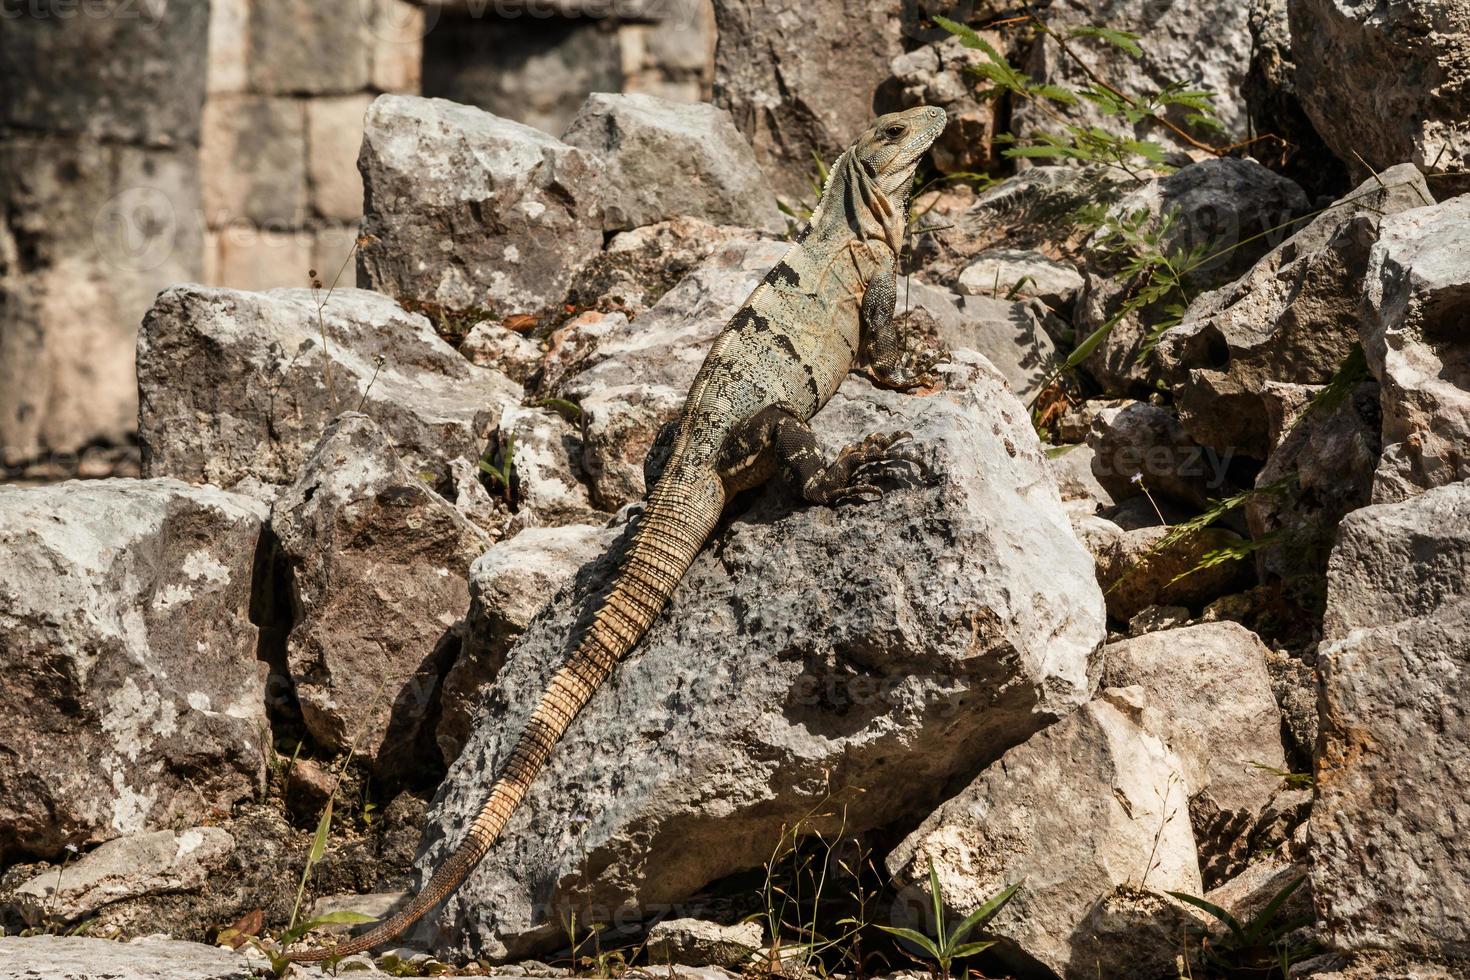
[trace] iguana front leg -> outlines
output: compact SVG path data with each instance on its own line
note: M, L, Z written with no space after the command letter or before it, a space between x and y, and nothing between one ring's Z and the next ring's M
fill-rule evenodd
M948 352L913 345L894 317L897 298L896 262L890 251L885 260L868 280L861 305L862 355L866 367L865 374L876 386L892 390L909 390L934 384L933 367L945 359Z

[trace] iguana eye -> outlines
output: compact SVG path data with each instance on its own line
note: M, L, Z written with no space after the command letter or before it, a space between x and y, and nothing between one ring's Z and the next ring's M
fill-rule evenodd
M890 126L885 130L884 135L890 139L896 139L903 135L904 129L902 125L895 124Z

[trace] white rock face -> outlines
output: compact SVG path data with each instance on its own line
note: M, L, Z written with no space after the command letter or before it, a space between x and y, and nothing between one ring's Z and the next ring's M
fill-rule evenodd
M737 131L728 111L706 103L677 102L642 94L593 93L563 133L565 143L585 150L603 160L604 231L623 231L681 216L698 218L712 223L754 227L779 234L787 227L748 141Z
M1156 632L1111 644L1104 648L1102 684L1108 687L1142 686L1149 704L1162 717L1157 732L1180 759L1192 799L1205 796L1222 811L1254 817L1268 801L1281 779L1251 764L1256 763L1279 770L1287 768L1280 734L1281 722L1266 666L1267 649L1253 633L1236 623L1218 622Z
M51 917L68 923L90 915L109 904L150 894L199 890L212 872L226 863L236 844L229 832L217 827L199 827L182 831L164 830L127 836L107 842L64 867L60 873L48 871L24 883L10 895L10 903L29 924L36 925Z
M602 248L602 168L597 158L532 128L472 107L438 99L385 95L374 101L367 113L359 166L364 175L365 209L362 231L370 238L359 250L359 282L400 299L432 303L451 310L491 309L498 313L535 312L562 301L576 271Z
M960 273L955 287L963 294L998 297L1037 297L1054 309L1070 305L1083 284L1083 278L1074 265L1052 259L1037 251L998 248L981 251Z
M1470 551L1470 483L1462 482L1427 491L1404 502L1364 507L1344 519L1329 565L1327 607L1319 650L1321 738L1311 830L1313 891L1332 944L1342 950L1392 949L1434 957L1463 955L1470 947L1470 855L1464 831L1464 801L1470 798L1470 722L1464 708L1470 697Z
M491 544L485 534L400 460L382 429L365 416L349 412L330 425L294 483L283 491L272 507L270 521L289 575L293 623L286 645L286 661L308 731L319 744L334 752L352 751L382 774L393 776L412 772L431 733L427 726L444 662L459 641L459 624L468 605L469 565Z
M696 560L665 614L575 721L500 841L429 926L441 951L519 957L565 940L560 924L571 911L647 907L682 900L712 880L763 863L780 831L832 791L848 802L847 832L922 819L949 780L963 777L1089 698L1089 662L1103 631L1102 601L1089 558L1070 531L1026 411L984 360L962 351L946 373L949 389L928 397L881 392L854 376L813 423L827 454L871 431L908 430L933 471L932 479L895 470L889 493L875 503L833 509L801 506L778 486L765 490ZM573 623L613 567L607 558L592 565L531 624L496 679L476 730L439 791L420 868L438 865L482 803L487 776L500 768L546 680L574 637Z
M121 943L97 938L50 936L0 937L0 969L7 980L154 980L162 976L173 980L251 980L256 974L251 961L239 953L223 948L190 942L150 938Z
M156 828L199 823L213 807L225 807L260 790L264 765L265 685L256 660L257 629L250 619L251 573L266 507L251 498L171 480L116 480L0 488L0 674L6 707L0 723L0 854L17 850L54 856L65 843L87 844Z
M1015 898L988 926L1018 962L1036 961L1066 977L1119 976L1139 967L1130 936L1170 900L1154 896L1133 929L1115 920L1102 932L1091 919L1121 885L1136 891L1203 893L1188 812L1186 767L1153 731L1159 725L1140 688L1113 689L1014 748L931 815L885 859L889 872L928 898L927 873L932 859L946 902L955 913L967 914L1013 883L1025 881Z
M329 422L343 411L363 410L383 428L411 467L447 479L448 461L461 455L476 460L505 403L519 402L522 389L497 372L475 367L440 339L424 317L408 313L380 293L351 289L324 291L289 289L256 293L181 285L161 294L146 318L139 340L140 422L144 474L231 486L248 476L273 485L291 482Z
M1421 490L1470 478L1470 344L1467 340L1466 310L1470 295L1470 250L1467 245L1470 222L1470 197L1459 197L1438 205L1417 208L1385 218L1368 262L1362 341L1369 366L1380 382L1384 451L1373 484L1374 502L1399 501Z

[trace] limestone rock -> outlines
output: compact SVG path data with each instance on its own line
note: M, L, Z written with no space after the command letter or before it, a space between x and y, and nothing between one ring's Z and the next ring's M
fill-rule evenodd
M219 947L168 939L146 938L124 944L91 937L42 935L25 938L0 936L0 968L10 980L52 980L61 976L71 980L155 980L161 976L172 980L250 980L257 975L249 959L240 953Z
M609 240L605 248L584 267L573 283L569 299L572 304L604 310L621 310L631 317L643 313L696 267L725 246L737 241L757 239L757 233L748 229L730 226L716 226L694 217L676 217L671 220L618 233Z
M49 870L19 886L8 899L30 925L42 924L48 918L70 923L89 916L108 904L162 892L198 891L209 876L228 860L236 844L228 831L215 827L199 827L182 831L164 830L126 836L109 841L57 871Z
M574 273L602 248L602 166L594 156L529 127L474 108L438 99L385 95L374 101L367 112L360 165L365 185L364 245L359 248L359 283L399 299L431 302L457 312L487 308L501 314L532 313L563 302Z
M903 51L900 18L916 16L882 0L865 0L846 6L841 17L817 5L797 5L778 0L716 0L714 7L718 41L715 56L714 102L730 111L739 130L744 133L777 193L790 202L813 198L814 153L829 163L867 127L873 118L873 93L888 77L890 62Z
M295 482L274 502L270 521L286 566L294 620L287 642L286 659L306 727L318 744L335 753L350 748L383 775L399 775L419 764L440 676L459 641L458 624L468 606L468 567L490 545L484 534L402 463L382 430L366 416L349 412L330 425Z
M1224 528L1209 527L1169 541L1170 527L1161 525L1125 529L1102 517L1082 517L1073 524L1095 561L1098 580L1104 591L1109 617L1125 624L1151 605L1178 605L1197 609L1216 598L1239 589L1250 577L1250 567L1246 562L1236 561L1201 567L1206 554L1224 547L1241 545L1241 537Z
M1012 960L1036 961L1066 977L1116 976L1138 948L1128 937L1155 916L1146 914L1131 928L1097 932L1089 920L1118 886L1199 894L1203 890L1185 803L1187 781L1180 761L1149 728L1152 721L1139 689L1113 689L1014 748L931 815L885 859L889 872L927 897L927 868L932 860L946 901L956 913L966 914L1014 882L1025 885L986 928L1005 942L997 951ZM1155 897L1156 907L1168 906L1169 899Z
M1228 134L1244 135L1246 129L1245 106L1239 92L1249 64L1251 46L1246 3L1158 3L1151 0L1119 0L1103 10L1090 0L1052 0L1040 9L1050 28L1064 34L1068 28L1093 25L1141 33L1143 54L1139 59L1103 42L1075 38L1067 43L1090 68L1120 90L1135 96L1156 92L1175 81L1216 94L1215 109ZM1062 51L1053 38L1035 44L1028 62L1020 66L1038 81L1085 89L1091 81L1082 68ZM1118 116L1106 117L1086 99L1075 106L1054 107L1078 126L1097 125L1128 138L1148 138L1169 148L1189 146L1164 128L1146 123L1131 127ZM1013 131L1025 138L1039 131L1056 131L1060 128L1053 119L1032 104L1020 100L1014 108ZM1183 124L1186 113L1177 107L1167 113L1174 122ZM1200 130L1207 143L1212 141L1208 130Z
M1119 501L1148 494L1172 499L1191 508L1202 509L1210 500L1230 496L1236 489L1230 466L1231 457L1192 442L1172 409L1145 402L1137 402L1115 409L1105 409L1096 415L1087 439L1094 451L1093 474L1104 489Z
M1288 0L1298 95L1317 132L1350 169L1364 177L1363 168L1381 171L1407 161L1461 193L1470 188L1470 71L1463 54L1470 41L1470 11L1455 0L1423 0L1411 3L1344 3L1339 0Z
M1385 218L1368 262L1362 341L1369 368L1379 381L1383 421L1383 457L1374 478L1374 502L1400 500L1421 490L1470 478L1470 346L1466 337L1466 298L1470 293L1470 255L1466 248L1466 229L1470 224L1470 197L1459 197L1440 205L1418 208Z
M516 508L515 527L558 525L606 520L607 515L591 504L581 461L581 437L577 427L552 408L508 406L501 420L499 434L501 453L509 446L513 466L512 481L513 498Z
M656 967L671 964L690 966L717 966L739 970L762 945L763 931L759 922L750 921L728 926L691 918L661 920L649 930L647 942L648 961Z
M681 103L642 94L593 93L563 134L565 143L583 149L604 161L604 231L623 231L686 215L716 224L757 227L777 234L787 227L748 143L735 127L727 111L705 103Z
M982 296L961 296L916 279L899 282L896 317L921 311L932 317L932 330L937 346L942 349L963 348L981 353L1003 374L1019 399L1029 401L1055 370L1057 357L1053 336L1060 328L1060 322L1037 303Z
M767 488L696 558L667 611L576 719L494 849L432 922L439 952L475 951L496 958L517 957L563 942L565 915L590 908L641 908L683 900L708 882L767 860L771 840L829 793L862 787L847 806L847 833L919 819L935 805L946 782L980 766L1088 699L1090 657L1102 633L1102 606L1089 559L1071 534L1027 414L984 360L962 351L945 371L948 389L929 397L878 391L862 378L851 377L812 425L825 453L874 431L908 430L933 477L898 469L883 482L894 489L872 504L831 509L800 506L780 487ZM612 569L612 554L591 566L523 634L481 708L483 719L439 792L420 868L437 866L482 803L486 774L498 771L551 671L560 663L585 605Z
M1195 267L1184 280L1193 289L1209 288L1239 277L1288 232L1279 227L1309 210L1307 198L1298 185L1251 160L1222 158L1197 163L1131 191L1110 207L1108 213L1122 220L1143 211L1156 223L1169 214L1174 216L1160 245L1175 256L1197 249L1214 258ZM1140 358L1147 336L1161 312L1126 315L1085 363L1086 369L1110 395L1142 394L1158 368L1154 357ZM1093 261L1073 318L1081 337L1101 327L1116 313L1131 290L1131 277L1118 275L1113 261ZM1103 230L1089 242L1089 251L1094 253Z
M1470 783L1463 761L1470 748L1470 728L1463 707L1470 694L1470 668L1464 639L1470 629L1470 484L1463 482L1432 489L1406 501L1361 508L1344 519L1329 567L1327 605L1319 651L1322 732L1311 826L1312 884L1331 944L1339 950L1383 949L1434 956L1462 954L1470 945L1470 866L1460 814Z
M1282 534L1282 539L1256 551L1256 563L1266 574L1289 580L1307 576L1316 583L1324 572L1332 535L1343 516L1369 502L1376 467L1379 463L1381 419L1377 385L1370 382L1355 386L1332 405L1330 398L1299 413L1256 477L1256 488L1274 488L1248 497L1244 507L1251 537L1259 541L1269 535Z
M962 46L958 38L948 37L901 54L891 61L890 70L898 90L897 102L901 109L926 104L944 108L947 116L946 128L929 151L937 169L942 173L985 172L994 162L992 142L996 128L997 102L976 97L980 82L968 69L985 60L983 52ZM999 48L1005 45L994 32L987 32L992 43Z
M257 629L251 618L252 569L266 507L247 497L171 480L110 480L0 490L0 674L8 708L0 721L0 851L55 855L67 843L83 845L156 828L193 824L261 789L267 728L263 677L256 661Z
M520 401L520 389L501 374L473 366L439 338L424 317L407 313L381 294L344 288L330 292L296 289L255 293L182 285L162 293L147 316L139 339L140 435L145 476L169 476L230 486L249 476L271 484L290 483L329 422L341 412L360 408L382 427L411 467L446 479L449 459L460 456L476 459L505 402Z
M1253 818L1267 803L1280 779L1255 764L1284 770L1285 758L1280 735L1281 721L1266 668L1267 649L1253 633L1235 623L1221 622L1155 632L1105 646L1101 684L1106 687L1141 686L1149 704L1163 716L1157 733L1180 759L1191 798L1207 794L1221 811L1243 813Z
M1269 383L1324 384L1338 372L1358 339L1361 283L1382 218L1432 201L1422 177L1411 165L1395 167L1364 183L1265 255L1240 280L1195 299L1180 324L1162 335L1157 350L1164 380L1172 386L1182 423L1195 441L1221 451L1232 450L1264 460L1275 441L1268 441Z
M609 511L644 496L643 461L660 427L676 416L711 342L768 271L783 256L789 244L775 241L734 242L714 254L635 321L612 322L574 376L560 383L551 393L577 402L583 410L584 459L594 504Z
M444 680L436 738L444 759L455 760L479 718L476 710L484 687L494 681L516 641L547 602L573 580L578 570L605 552L619 536L619 528L575 524L555 527L530 527L490 548L471 565L469 581L470 602L462 651Z
M1104 489L1093 473L1094 450L1085 443L1050 447L1048 454L1049 467L1056 481L1064 503L1079 502L1087 504L1089 514L1114 505L1112 495Z
M542 351L537 342L498 323L484 319L473 326L458 347L459 352L477 366L493 369L519 384L525 384L540 366Z
M1036 251L996 248L980 252L959 274L956 288L963 294L974 295L1036 297L1053 309L1069 308L1083 284L1083 278L1073 265L1052 259Z
M915 244L913 256L927 275L952 286L962 270L984 252L997 248L1035 250L1054 258L1073 253L1086 233L1076 220L1080 207L1112 204L1136 187L1136 182L1109 166L1049 166L1028 168L973 195L969 203L956 202L952 213L944 213L936 203L933 220L921 219L922 233Z

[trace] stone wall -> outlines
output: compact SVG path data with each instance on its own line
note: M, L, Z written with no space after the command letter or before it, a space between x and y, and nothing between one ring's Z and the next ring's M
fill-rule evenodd
M63 455L73 459L92 442L122 442L136 426L136 394L132 353L137 324L158 290L172 282L198 278L201 270L199 229L192 219L199 198L199 151L209 7L193 0L103 0L77 5L25 5L6 10L0 29L0 78L6 79L0 105L0 465Z
M424 21L422 9L400 0L213 0L201 148L203 236L202 273L206 283L248 289L308 285L313 277L331 285L350 256L362 210L362 187L356 164L365 109L377 93L418 91ZM350 267L339 284L352 285Z
M432 26L425 35L423 93L479 107L559 136L591 91L638 92L684 102L709 99L712 85L715 30L711 0L532 0L528 2L440 0L425 9Z

